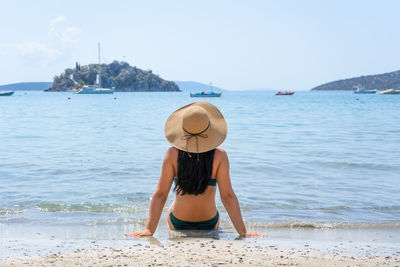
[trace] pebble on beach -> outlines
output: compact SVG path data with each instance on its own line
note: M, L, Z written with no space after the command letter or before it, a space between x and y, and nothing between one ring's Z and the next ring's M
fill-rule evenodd
M363 257L342 255L339 250L335 253L324 253L316 249L311 249L308 243L304 245L305 249L301 250L279 248L273 245L261 245L241 241L235 242L220 240L216 241L192 240L167 243L163 245L137 244L127 247L108 247L85 249L77 249L72 253L59 254L55 253L45 256L28 256L17 258L0 259L0 266L21 266L25 265L36 266L150 266L206 266L229 265L260 266L354 266L380 266L384 265L395 266L400 264L400 258L394 255L385 257L375 256Z

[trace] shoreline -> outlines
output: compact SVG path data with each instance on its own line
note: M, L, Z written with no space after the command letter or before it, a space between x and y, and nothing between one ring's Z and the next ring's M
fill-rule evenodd
M6 258L17 258L23 256L43 256L53 254L67 254L79 249L94 249L100 247L127 247L138 244L163 245L176 242L184 242L195 239L213 240L217 242L243 242L264 246L273 245L282 248L301 250L308 246L317 249L323 253L333 253L339 248L342 255L349 256L400 256L400 233L397 228L378 228L326 229L302 228L266 228L248 227L249 230L266 234L267 238L240 238L232 226L225 224L217 231L170 231L165 223L160 223L154 236L146 238L125 238L125 234L141 229L145 226L141 224L97 225L93 226L72 225L44 226L17 224L0 224L0 242L2 246L0 253L0 260Z
M235 234L233 229L225 228L221 231L201 232L183 232L167 231L165 225L161 225L154 237L134 238L124 238L115 232L110 236L92 236L92 238L59 236L50 232L43 231L40 235L30 236L22 235L13 237L9 235L1 238L0 243L5 244L3 252L0 256L0 267L7 266L189 266L216 266L220 265L233 266L369 266L400 266L400 240L398 231L391 229L349 229L345 230L295 229L251 229L261 231L267 234L268 238L240 238ZM98 231L103 232L106 228L99 227ZM124 228L124 231L133 230Z
M192 238L184 239L180 238L167 242L154 242L154 238L140 238L138 243L121 246L116 245L77 249L68 253L54 253L49 255L18 257L0 259L0 266L189 266L216 266L220 265L259 266L337 266L400 266L400 255L384 256L377 256L372 254L368 256L351 256L343 255L343 250L338 248L329 253L321 251L309 245L304 245L302 249L297 249L264 242L257 242L262 239L228 240L215 240L208 238ZM364 248L368 248L367 244Z

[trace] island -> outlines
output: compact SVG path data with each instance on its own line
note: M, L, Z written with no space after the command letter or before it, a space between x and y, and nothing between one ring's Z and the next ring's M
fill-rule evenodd
M400 89L400 70L397 71L374 75L361 76L348 79L339 80L323 84L313 88L311 90L343 90L355 90L355 86L363 87L367 90L376 89L380 90L393 89Z
M172 81L168 81L161 78L150 70L145 71L134 66L130 66L127 62L121 61L114 61L109 64L101 64L101 81L102 87L109 88L115 88L115 91L122 92L158 92L162 91L169 92L179 92L180 90L177 84ZM99 72L99 64L91 64L82 66L77 62L75 68L68 68L62 73L54 77L52 86L44 91L49 92L58 92L78 90L80 88L85 85L92 85L96 84L96 77Z

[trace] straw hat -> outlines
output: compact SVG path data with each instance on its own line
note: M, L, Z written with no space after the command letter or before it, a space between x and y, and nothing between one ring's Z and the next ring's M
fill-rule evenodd
M195 102L182 107L171 114L168 118L165 125L165 136L172 146L180 150L192 153L201 153L209 151L217 147L225 140L227 133L227 124L221 112L213 105L207 102Z

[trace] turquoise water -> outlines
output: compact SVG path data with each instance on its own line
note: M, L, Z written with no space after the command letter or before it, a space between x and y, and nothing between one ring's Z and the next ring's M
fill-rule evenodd
M348 92L298 92L292 96L276 96L271 92L225 92L220 99L206 99L221 110L228 123L228 136L222 147L229 153L232 183L240 202L246 224L251 228L295 227L328 228L400 228L400 96L378 95L354 95ZM187 93L116 93L112 95L76 95L68 93L18 92L13 96L0 98L0 231L6 236L37 231L46 231L74 238L119 238L123 233L142 228L146 219L150 198L157 182L164 153L169 146L163 135L164 123L169 114L181 106L197 100L189 97ZM229 233L234 233L227 214L218 198L218 206L222 220L222 229ZM161 220L158 236L166 235L165 213ZM166 206L173 201L172 191Z

